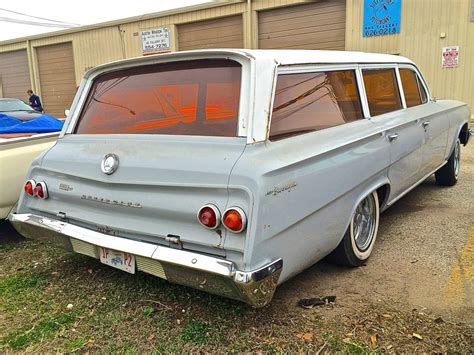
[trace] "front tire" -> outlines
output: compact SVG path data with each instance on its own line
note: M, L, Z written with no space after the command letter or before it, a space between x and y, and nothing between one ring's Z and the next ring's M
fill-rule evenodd
M441 186L454 186L457 182L459 177L460 169L460 158L461 144L459 139L457 139L454 149L446 164L437 171L435 172L435 176L437 184Z
M336 249L330 254L329 259L334 263L345 266L354 267L364 265L370 256L376 240L379 222L380 213L378 196L376 190L364 198L359 204L353 214L348 228L342 240Z

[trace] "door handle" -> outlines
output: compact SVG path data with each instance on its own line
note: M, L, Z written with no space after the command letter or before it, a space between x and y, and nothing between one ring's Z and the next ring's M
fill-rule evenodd
M387 136L389 142L391 142L397 139L399 135L398 133L394 133Z
M430 121L424 121L422 124L423 128L427 128L430 124Z

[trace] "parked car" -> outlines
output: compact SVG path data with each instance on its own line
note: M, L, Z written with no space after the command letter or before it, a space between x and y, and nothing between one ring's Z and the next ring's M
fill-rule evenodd
M31 107L22 101L18 99L10 98L0 98L0 113L23 121L27 121L41 116L43 114L36 111Z
M59 132L51 133L36 134L32 133L12 134L0 134L0 186L4 186L0 190L0 219L6 219L18 201L21 192L24 186L24 180L27 175L31 162L41 153L52 146L59 136Z
M329 254L338 262L351 266L363 265L371 254L377 235L380 213L433 173L440 185L455 185L460 173L460 145L468 143L470 110L463 102L433 99L417 66L411 60L398 56L350 52L286 50L202 50L131 59L100 66L87 73L76 97L58 143L32 164L17 211L10 219L16 229L26 237L59 241L65 247L131 273L142 271L177 283L246 302L255 307L265 306L270 301L277 286Z

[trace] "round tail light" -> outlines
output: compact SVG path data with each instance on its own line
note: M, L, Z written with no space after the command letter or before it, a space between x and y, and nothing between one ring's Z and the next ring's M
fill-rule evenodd
M28 180L25 184L24 189L25 193L30 196L33 196L34 194L34 189L36 185L36 182L33 180Z
M44 199L48 198L48 191L45 183L43 182L37 182L34 189L34 195L39 198Z
M243 231L246 227L247 220L245 214L241 208L237 207L231 207L225 211L223 216L222 221L224 225L230 232L239 233Z
M221 217L220 213L217 207L211 204L210 204L203 206L199 211L197 215L198 220L203 227L210 229L215 229L219 226Z

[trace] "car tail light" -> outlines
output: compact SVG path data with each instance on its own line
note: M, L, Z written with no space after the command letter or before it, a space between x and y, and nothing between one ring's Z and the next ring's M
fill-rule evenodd
M25 183L24 188L24 190L27 195L32 196L34 195L34 189L36 185L36 182L33 180L29 180Z
M34 189L34 196L35 196L42 199L47 199L48 197L48 192L46 184L43 182L37 182Z
M198 220L201 224L203 226L206 228L210 229L214 229L218 227L220 223L221 216L219 211L217 207L211 204L207 204L200 209L197 215Z
M222 222L224 225L230 232L239 233L246 228L247 219L242 209L238 207L231 207L225 211L222 220Z

